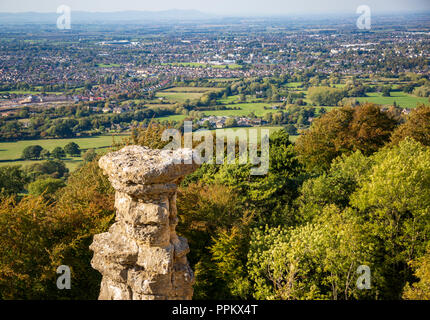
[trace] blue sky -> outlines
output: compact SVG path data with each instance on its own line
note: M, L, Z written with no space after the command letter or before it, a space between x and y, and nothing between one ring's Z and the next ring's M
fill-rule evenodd
M26 12L30 11L41 12L55 12L57 7L62 4L70 6L72 10L79 11L91 11L104 12L134 10L144 10L155 11L173 9L193 9L209 13L222 14L240 14L244 15L275 14L301 14L308 13L312 14L321 13L348 13L355 14L356 8L360 5L369 5L373 12L389 12L430 11L430 0L35 0L0 0L0 12Z

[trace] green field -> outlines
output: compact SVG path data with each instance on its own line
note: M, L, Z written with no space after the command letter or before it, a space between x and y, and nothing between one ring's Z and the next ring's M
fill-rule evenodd
M291 83L287 83L286 86L286 87L291 88L296 88L302 86L302 83L300 82L289 82Z
M100 135L100 136L85 138L57 139L50 139L28 140L13 142L0 142L0 166L11 165L25 165L35 163L41 161L21 160L21 155L24 148L30 145L39 145L51 152L56 146L63 147L68 143L73 141L78 144L83 151L92 148L97 149L101 151L106 148L110 147L114 141L119 143L126 135L117 136L107 135ZM74 158L67 158L64 160L67 166L70 170L74 170L82 161L82 157L78 157Z
M234 116L232 117L248 116L252 112L258 117L264 116L267 112L275 112L278 110L270 109L264 109L264 107L270 107L276 103L262 103L256 102L258 103L246 103L230 104L225 106L232 108L241 108L238 110L215 110L201 111L206 116L212 116L210 115L219 116ZM163 121L165 120L170 121L180 121L186 118L186 115L169 115L171 116L160 117L156 119Z
M173 103L182 103L188 100L196 100L203 96L206 93L211 92L215 92L223 90L219 88L203 87L175 87L171 88L157 92L156 97L160 98L164 98Z
M186 101L187 100L196 100L200 98L204 93L188 92L158 92L155 97L167 99L168 101L182 103Z
M423 104L430 105L429 99L425 98L417 97L413 95L401 92L391 92L391 97L383 97L381 93L377 92L370 92L372 93L367 93L368 97L361 97L355 98L360 102L369 102L377 104L386 105L392 105L395 101L398 106L405 108L415 108L417 105L417 103Z
M104 68L120 67L120 65L118 64L97 64L97 67Z
M160 92L172 92L189 93L187 92L196 93L203 93L210 92L214 91L214 92L222 90L222 88L204 87L172 87L174 88L169 88L162 91Z
M234 95L232 96L228 96L227 98L223 99L219 99L218 101L223 104L230 104L235 102L239 99L239 95Z

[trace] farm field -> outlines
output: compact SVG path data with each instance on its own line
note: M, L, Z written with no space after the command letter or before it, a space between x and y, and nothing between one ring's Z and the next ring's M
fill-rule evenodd
M214 92L223 90L219 88L203 87L175 87L171 88L157 92L156 97L160 98L164 98L172 102L182 103L188 100L197 100L206 93L210 92Z
M97 67L104 68L120 67L120 65L118 64L97 64Z
M264 116L266 113L278 111L274 109L264 109L264 107L270 108L272 106L277 104L275 103L254 102L256 103L244 103L230 104L226 104L226 107L233 108L241 108L237 110L213 110L201 111L206 116L234 116L232 117L248 116L252 112L258 117ZM168 121L180 121L186 118L186 115L172 115L168 116L156 118L161 121L167 120ZM324 107L327 111L335 107ZM231 100L236 99L238 96L233 96ZM228 98L220 100L227 102Z
M227 98L219 99L218 100L220 103L225 104L229 104L233 103L239 99L239 95L234 95L232 96L228 96Z
M391 92L391 97L383 97L381 93L375 92L370 92L372 93L367 93L368 97L357 97L356 99L360 102L369 102L377 104L385 105L387 104L392 105L395 101L398 106L405 108L415 108L417 105L417 103L422 103L428 105L430 105L428 98L422 97L417 97L406 93L400 92Z
M51 151L56 147L63 147L70 142L74 142L78 144L83 152L88 149L93 148L100 151L111 146L113 141L120 142L125 137L129 135L103 135L94 137L82 138L58 139L25 140L16 142L0 142L0 166L11 165L26 165L42 161L25 160L21 160L21 155L24 148L30 145L39 145L48 150ZM64 159L65 164L71 171L77 168L79 164L83 161L81 157L77 157L75 158L68 158Z
M266 103L242 103L238 104L225 105L231 108L239 107L239 110L219 110L203 111L206 116L214 115L215 116L246 116L252 112L257 116L262 116L267 113L273 111L271 112L277 111L272 109L264 109L264 107L270 107L274 104Z

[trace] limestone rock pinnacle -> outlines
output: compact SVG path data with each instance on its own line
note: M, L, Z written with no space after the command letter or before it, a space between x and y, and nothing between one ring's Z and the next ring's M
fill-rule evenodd
M197 165L192 162L192 149L180 149L172 151L155 150L139 146L126 146L120 150L103 156L99 161L100 166L116 191L115 197L116 221L106 233L95 235L90 248L94 253L91 265L103 275L99 299L132 300L187 299L192 299L194 278L193 273L187 261L186 255L189 251L187 240L176 235L175 228L178 220L176 214L176 192L178 180L195 170Z

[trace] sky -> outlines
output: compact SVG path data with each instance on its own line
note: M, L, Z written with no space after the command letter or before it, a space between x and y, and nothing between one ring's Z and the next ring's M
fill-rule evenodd
M57 7L61 5L69 5L73 11L79 11L106 12L135 10L136 11L157 11L174 9L197 10L208 13L224 15L261 15L274 14L278 15L299 14L306 14L349 13L354 14L358 6L363 5L367 5L371 8L372 12L413 12L430 11L430 0L11 0L0 0L0 12L56 12Z

